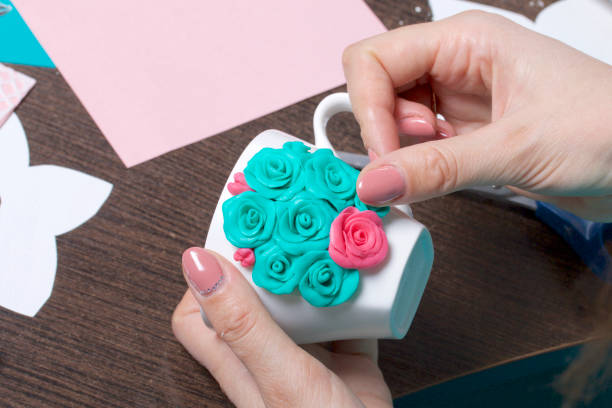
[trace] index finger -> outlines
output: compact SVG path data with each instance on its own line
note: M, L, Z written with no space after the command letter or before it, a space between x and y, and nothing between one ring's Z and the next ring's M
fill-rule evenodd
M349 46L343 54L343 66L354 114L361 128L361 134L366 148L372 149L380 156L400 148L397 126L394 115L396 99L396 88L410 86L419 78L430 71L439 48L440 30L432 26L440 23L425 23L400 28L362 41Z

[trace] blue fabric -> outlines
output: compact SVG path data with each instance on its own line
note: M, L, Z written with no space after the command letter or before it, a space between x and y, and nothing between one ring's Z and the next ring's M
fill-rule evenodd
M606 247L606 242L612 240L612 223L602 223L585 220L569 212L547 203L537 201L536 216L559 234L574 250L594 273L601 279L608 283L612 283L612 257Z
M0 3L11 6L13 9L4 15L0 16L0 62L28 65L47 67L53 68L54 64L39 43L18 12L9 0L0 0Z

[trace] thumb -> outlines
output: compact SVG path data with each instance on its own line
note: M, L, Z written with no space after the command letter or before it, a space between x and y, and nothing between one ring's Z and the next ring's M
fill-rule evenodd
M375 160L363 169L357 181L357 194L364 203L375 206L415 202L424 200L476 185L509 184L518 177L518 172L513 171L513 165L520 155L518 137L522 131L519 127L516 131L499 121L483 127L471 133L446 139L426 142L396 150Z
M298 398L296 386L307 372L325 367L309 367L313 360L289 338L273 320L249 283L231 263L219 255L201 248L194 247L185 251L182 258L183 272L191 290L216 332L242 362L252 375L267 406L277 406L280 400L291 401Z

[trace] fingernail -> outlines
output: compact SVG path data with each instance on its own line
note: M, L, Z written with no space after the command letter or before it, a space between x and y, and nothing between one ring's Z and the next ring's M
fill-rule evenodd
M371 204L384 204L403 195L405 191L405 183L402 175L398 169L391 165L386 165L370 171L361 176L358 183L357 190L358 196L363 202Z
M378 155L373 149L369 148L368 149L368 156L370 160L370 162L374 161L374 160L378 159L379 156Z
M398 126L400 133L401 133L413 136L419 136L424 137L429 136L433 137L436 133L434 127L429 123L423 119L418 117L407 117L399 120L398 122Z
M439 138L447 138L451 137L450 134L449 134L442 130L438 130L437 133Z
M223 275L222 270L217 260L213 255L201 248L197 247L188 248L183 254L182 259L182 264L188 279L192 285L201 295L206 296L214 292L220 285L223 279Z

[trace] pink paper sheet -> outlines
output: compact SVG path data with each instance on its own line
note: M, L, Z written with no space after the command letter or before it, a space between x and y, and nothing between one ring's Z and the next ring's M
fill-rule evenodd
M302 1L270 0L216 1L184 0L173 2L154 0L133 0L115 3L74 0L15 0L14 4L118 154L128 167L223 131L344 83L340 55L345 46L366 37L382 32L386 29L362 0L314 0Z
M6 65L0 64L0 128L6 121L17 106L34 85L35 83L34 79L26 75L16 71Z

